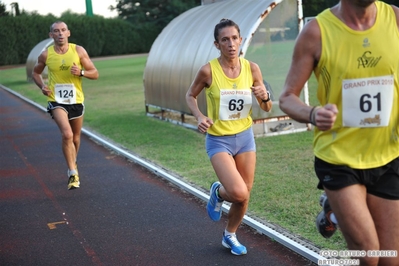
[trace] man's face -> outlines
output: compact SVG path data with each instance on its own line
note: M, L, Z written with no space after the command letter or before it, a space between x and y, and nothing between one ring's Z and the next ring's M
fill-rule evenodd
M67 43L68 37L70 36L70 32L68 29L66 24L64 23L55 23L54 25L53 23L52 29L50 33L50 37L54 39L54 42L58 44L62 44Z

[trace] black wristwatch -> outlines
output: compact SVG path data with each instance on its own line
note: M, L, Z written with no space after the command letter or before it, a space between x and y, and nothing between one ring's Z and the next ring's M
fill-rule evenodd
M270 92L268 91L266 91L268 95L268 99L264 100L262 98L262 102L265 103L269 102L271 100L270 96Z
M80 71L80 75L81 77L84 76L84 70L82 68Z

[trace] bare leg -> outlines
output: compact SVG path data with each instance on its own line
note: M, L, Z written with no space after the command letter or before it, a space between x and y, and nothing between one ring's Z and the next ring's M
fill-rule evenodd
M75 155L76 153L75 161L76 163L78 152L79 152L81 135L81 131L83 123L83 116L80 117L69 121L73 134L73 142L75 149Z
M76 149L73 140L73 132L70 124L68 118L67 114L63 109L59 108L55 108L52 112L53 117L60 130L62 137L62 148L63 152L68 168L69 169L71 170L75 169L76 153Z
M332 190L324 189L327 195L332 209L338 221L339 225L347 244L349 250L362 250L366 251L371 250L379 250L380 246L376 228L374 221L368 206L368 197L366 192L366 188L362 185L353 185L337 190ZM361 265L378 265L378 258L367 257L359 258Z
M211 162L222 185L219 191L220 196L225 200L232 203L228 216L227 231L232 232L236 232L242 221L248 206L250 195L254 180L254 176L256 160L256 156L255 152L248 152L237 155L234 159L231 155L225 153L218 153L211 158Z
M399 250L399 200L389 200L378 197L368 194L367 199L368 206L374 221L378 236L380 246L380 250L385 251L389 250L398 252ZM380 257L378 264L380 266L384 266L399 265L399 257L397 256L395 257Z

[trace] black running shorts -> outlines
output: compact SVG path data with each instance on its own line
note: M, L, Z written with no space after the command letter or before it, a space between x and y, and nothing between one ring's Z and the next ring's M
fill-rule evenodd
M316 157L315 156L314 168L319 181L317 188L322 189L324 187L330 190L337 190L351 185L358 184L364 185L367 189L367 193L386 199L396 200L399 199L399 158L397 158L385 165L380 167L368 169L354 169L344 165L336 165L328 163Z
M47 112L51 114L52 118L52 110L59 108L63 109L68 115L68 119L71 120L81 117L84 113L84 105L82 104L74 104L68 105L62 104L55 102L48 102Z

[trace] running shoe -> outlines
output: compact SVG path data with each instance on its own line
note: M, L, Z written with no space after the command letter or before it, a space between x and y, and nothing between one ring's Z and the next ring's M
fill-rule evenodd
M237 239L235 234L233 235L229 235L225 236L224 231L223 234L222 245L227 248L231 249L231 253L235 255L243 255L247 254L247 250L245 246L240 243Z
M217 189L221 186L221 182L215 182L211 185L210 192L210 197L207 204L207 211L210 218L214 221L219 221L221 218L222 212L222 208L223 200L218 197L216 193Z
M77 176L79 174L78 171L78 165L76 161L75 164L75 169ZM67 176L70 177L71 176L70 171L68 168L67 172Z
M75 189L75 188L79 188L80 184L79 177L78 175L72 175L69 177L68 184L68 190Z
M323 193L320 197L320 206L324 208L323 209L318 215L316 219L316 226L320 234L325 238L329 238L335 233L337 229L337 225L330 220L330 216L332 212L327 196L324 191Z

